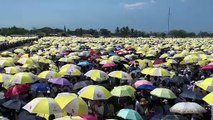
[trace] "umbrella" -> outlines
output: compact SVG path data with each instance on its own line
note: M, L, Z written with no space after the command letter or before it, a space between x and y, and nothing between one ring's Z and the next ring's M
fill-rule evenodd
M48 92L46 91L50 90L50 85L46 83L36 83L31 85L31 90L37 92Z
M55 79L50 79L49 82L55 84L63 86L71 86L71 84L67 79L63 78L53 78Z
M78 97L77 95L72 93L68 93L64 92L65 93L60 93L56 96L55 100L64 111L71 114L73 117L73 115L77 115L88 114L88 107L87 105L82 98Z
M206 78L203 82L196 84L196 85L204 90L211 92L213 92L213 78L212 77L210 78Z
M6 67L13 66L16 65L12 62L7 60L0 60L0 66L2 67Z
M66 69L65 71L67 71L67 69L73 68L76 68L80 70L82 69L78 66L74 64L67 64L63 66L62 66L60 70Z
M189 120L187 118L180 115L167 115L160 120Z
M24 109L31 113L50 114L48 115L53 114L61 113L62 111L60 107L56 101L52 98L44 97L39 97L35 98L25 105L23 108Z
M92 100L104 100L108 99L112 96L110 92L105 88L101 86L97 85L89 85L89 86L82 88L78 93L80 97L85 98Z
M22 49L18 48L13 51L16 53L22 53L22 54L26 52Z
M34 74L27 72L22 72L15 74L11 79L12 82L16 84L23 84L32 83L36 81L37 79L37 78Z
M102 68L106 68L115 67L117 65L113 63L105 63L107 64L103 64Z
M142 70L142 73L145 74L153 76L170 76L170 74L166 69L160 68L144 68L146 69Z
M129 88L131 87L125 86L117 86L119 87L114 87L112 91L111 92L112 95L118 97L127 97L125 96L133 97L135 92L134 89Z
M73 59L69 57L63 57L65 58L60 58L59 61L62 62L70 63L73 62Z
M62 69L58 72L62 75L67 75L76 76L80 76L81 74L80 70L74 67L72 67L68 69Z
M141 85L136 88L138 90L152 90L156 88L155 86L151 85Z
M101 65L108 64L113 63L111 64L115 63L111 60L102 60L100 63Z
M205 66L201 68L204 70L213 70L213 63L210 63Z
M152 83L146 80L139 80L135 82L134 85L136 88L137 88L142 85L154 85Z
M166 88L156 88L150 92L152 96L153 95L161 98L171 99L173 99L177 98L175 94L170 90Z
M6 67L4 68L6 73L11 74L15 74L21 72L21 71L20 67L14 66L12 67Z
M86 120L84 119L79 116L65 116L63 117L62 117L54 119L55 120Z
M87 61L82 61L80 62L76 65L83 66L87 66L91 64L92 63L90 63Z
M97 81L104 81L108 79L109 78L108 74L103 71L95 69L93 70L91 70L86 73L85 72L85 76L90 77L92 80Z
M212 92L208 94L203 98L204 101L210 105L212 105L213 103L213 92Z
M16 99L11 99L13 100L9 100L3 103L2 105L6 108L17 110L21 110L21 109L26 103L20 100Z
M54 71L45 71L41 72L38 76L39 78L48 79L59 78L62 76L60 74Z
M8 118L1 116L0 115L0 120L10 120Z
M73 87L74 90L80 89L89 85L90 85L89 81L82 81L75 83Z
M26 93L30 90L30 86L26 85L15 85L11 87L6 91L5 96L6 97L10 97L22 94Z
M118 56L111 56L109 59L109 60L114 61L120 61L122 59Z
M120 79L125 80L132 80L132 78L128 73L121 71L112 71L114 72L110 72L109 75L109 76Z
M6 74L0 73L0 83L2 83L6 81L9 81L10 80L12 76L8 74Z
M179 95L185 98L195 99L200 100L205 96L203 94L199 92L196 92L188 90L186 91L185 91Z
M180 62L180 64L189 64L196 63L200 60L202 59L198 56L196 55L186 55L188 56L184 57L183 61Z
M27 64L34 65L36 63L30 58L20 58L17 62L21 64Z
M139 113L134 110L130 109L122 109L117 113L117 117L118 116L124 119L133 120L143 120Z
M199 114L207 111L203 108L203 107L198 104L194 102L180 102L178 103L177 103L173 106L170 108L170 112L182 114Z
M85 120L98 120L95 116L89 115L88 115L84 114L86 115L81 115L79 116Z

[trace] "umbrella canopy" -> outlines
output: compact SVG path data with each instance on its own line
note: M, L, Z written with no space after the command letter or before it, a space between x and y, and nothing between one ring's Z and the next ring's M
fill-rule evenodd
M34 83L37 79L37 77L33 74L29 72L21 72L16 74L11 78L11 81L16 84L21 84Z
M160 120L189 120L187 118L180 115L167 115Z
M160 68L144 68L146 69L142 70L142 73L147 75L156 76L170 76L170 74L166 69Z
M59 93L56 97L55 99L57 103L58 103L61 108L62 109L66 112L71 114L73 117L73 115L77 115L88 114L88 107L87 105L82 98L78 97L77 95L72 93L68 93L64 92L65 93Z
M73 59L69 57L63 57L65 58L60 58L59 61L62 62L70 63L73 62Z
M20 58L17 62L21 64L27 64L34 65L36 63L32 60L34 59L28 58Z
M14 66L12 67L5 67L4 70L5 68L5 73L11 74L15 74L21 72L21 71L20 67Z
M109 99L112 95L111 94L107 89L101 86L97 85L89 85L89 86L82 88L78 93L80 97L85 98L92 100L105 100Z
M86 61L82 61L77 64L79 66L87 66L91 64L90 62Z
M30 88L30 86L26 85L15 85L11 87L6 91L5 96L6 97L10 97L22 94L29 92Z
M85 120L98 120L95 116L89 115L88 115L84 114L86 115L81 115L79 116Z
M65 75L76 76L80 76L81 74L80 70L76 68L72 67L71 68L65 69L61 69L59 72L60 74L64 76Z
M73 87L74 90L80 89L85 87L91 84L90 83L89 81L81 81L76 83L75 83Z
M122 109L117 113L117 117L118 116L124 119L133 120L143 120L139 113L134 110L130 109Z
M199 114L207 111L203 108L203 107L198 104L194 102L180 102L178 103L177 103L173 106L170 108L170 112L182 114Z
M97 81L104 81L108 79L109 78L108 74L103 71L95 69L96 70L91 70L86 73L85 72L85 76L90 77L92 80Z
M160 98L173 99L177 98L175 94L170 90L166 88L155 88L155 89L151 91L151 95L152 95L156 96Z
M9 81L10 80L12 76L8 74L6 74L0 73L0 83L3 83L5 81Z
M63 86L70 86L71 84L67 79L63 78L53 78L55 79L50 79L49 82L55 84Z
M82 69L78 66L74 64L67 64L63 66L59 69L61 70L66 69L63 71L67 71L67 69L68 69L72 68L76 68L80 70Z
M0 66L2 67L6 67L13 66L16 65L12 62L8 60L0 60Z
M131 87L126 86L117 86L119 87L114 87L112 91L111 92L112 95L118 97L125 97L126 96L133 97L135 92L134 89L129 88Z
M116 64L112 63L105 63L107 64L103 64L102 68L105 68L116 67Z
M204 101L210 105L212 105L213 103L213 92L212 92L208 94L203 98Z
M109 76L112 77L124 80L132 80L132 78L128 73L121 71L114 71L112 72L111 73L110 71Z
M13 100L9 100L3 103L2 105L7 108L17 110L21 110L21 109L26 103L20 100L16 99L11 99Z
M100 63L101 65L108 64L113 63L111 64L115 63L111 60L102 60Z
M22 53L22 54L26 52L22 49L18 48L13 51L16 53Z
M52 98L42 97L37 97L39 98L35 98L25 105L23 108L24 109L31 113L50 114L48 115L53 114L61 113L62 111L60 107L56 101Z
M205 66L201 68L204 70L213 70L213 63L210 63Z
M38 76L39 78L48 79L59 78L62 76L60 74L54 71L45 71L41 72Z
M36 83L31 85L31 90L37 92L46 92L51 89L49 84L45 83Z
M203 82L196 84L196 85L204 90L211 92L213 92L213 78L206 78Z
M179 95L185 98L196 99L197 100L201 100L204 96L202 93L198 92L190 91L188 90L183 92Z
M145 80L139 80L135 82L134 85L136 88L137 88L142 85L152 85L154 84L149 81Z
M196 63L200 60L202 59L197 55L186 55L188 56L184 57L183 62L182 60L180 64L189 64Z

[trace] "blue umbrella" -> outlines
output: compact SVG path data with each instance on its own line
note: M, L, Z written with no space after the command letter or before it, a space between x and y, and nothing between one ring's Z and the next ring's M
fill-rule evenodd
M152 90L156 88L155 86L151 85L142 85L136 88L138 90Z
M11 99L13 100L9 100L3 103L2 105L7 108L17 110L21 110L21 109L26 103L23 101L16 99L18 100L14 99Z
M200 100L204 97L204 94L200 93L201 92L196 92L189 90L183 92L179 95L185 98L195 99Z
M76 65L83 66L87 66L91 64L92 63L90 63L87 61L82 61L80 62Z
M32 91L41 92L45 92L49 90L50 90L50 86L46 83L36 83L32 85L31 84L31 89Z

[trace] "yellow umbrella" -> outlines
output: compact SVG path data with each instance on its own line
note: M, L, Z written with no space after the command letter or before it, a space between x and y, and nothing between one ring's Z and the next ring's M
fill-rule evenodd
M2 83L6 81L9 81L10 80L12 76L8 74L6 74L0 73L0 83Z
M111 77L117 78L123 80L132 80L131 74L130 76L128 73L121 71L112 71L114 72L110 72L109 75Z
M204 90L211 92L213 92L213 78L209 78L205 79L203 82L196 84L196 85Z
M38 76L39 78L48 79L59 78L62 76L60 74L54 71L45 71L41 72Z
M209 104L210 105L212 105L213 103L213 92L210 93L203 98L203 100Z
M48 115L53 114L62 113L62 111L60 107L56 101L52 98L42 97L37 97L39 98L35 98L25 105L23 108L24 109L31 113L50 114Z
M4 68L6 73L10 74L14 74L18 73L22 71L20 68L21 67L14 66L12 67L6 67Z
M166 69L160 68L147 68L143 70L142 69L142 73L147 75L156 76L170 76L170 74Z
M85 72L85 76L90 77L92 80L97 81L103 81L108 79L109 78L108 74L103 71L95 69L93 70L91 70L86 73Z
M101 86L97 85L89 85L89 86L82 88L78 93L80 97L92 100L106 100L110 98L111 97L112 97L111 93L105 88Z
M0 60L0 65L1 67L5 67L14 66L15 64L14 63L7 60Z
M55 100L59 105L61 108L61 109L70 114L73 116L74 115L88 114L88 107L87 105L82 98L78 97L77 95L72 93L68 93L64 92L65 93L60 93L56 96Z
M21 64L28 64L32 65L37 64L30 58L20 58L17 62Z

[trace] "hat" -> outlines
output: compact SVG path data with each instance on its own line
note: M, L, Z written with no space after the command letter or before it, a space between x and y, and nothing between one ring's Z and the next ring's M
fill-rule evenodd
M143 105L147 104L148 102L145 98L141 98L139 103Z

